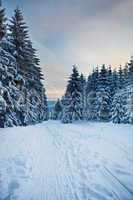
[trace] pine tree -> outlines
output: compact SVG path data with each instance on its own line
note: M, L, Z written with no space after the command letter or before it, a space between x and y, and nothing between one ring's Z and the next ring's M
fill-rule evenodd
M14 12L14 15L10 21L9 29L10 31L10 39L14 47L14 50L13 55L15 56L17 63L18 67L18 71L25 73L23 74L27 73L25 71L26 66L27 54L26 47L28 39L29 39L27 27L22 14L21 10L18 8L16 8Z
M97 104L98 120L101 121L109 121L110 117L110 94L109 85L108 76L108 72L105 66L106 65L103 65L100 72L99 76L99 80L97 94Z
M68 93L68 89L62 99L62 110L61 119L62 123L68 124L66 123L72 123L72 114L70 109L71 97L72 96Z
M41 87L42 87L41 79L42 80L44 80L41 70L41 68L39 66L40 61L37 56L36 53L36 49L34 49L31 41L29 40L28 39L25 49L26 54L25 59L25 64L26 62L28 67L26 68L25 69L27 73L24 75L26 75L26 79L27 77L31 83L32 84L36 82L37 82L37 85Z
M0 0L0 127L2 128L6 127L6 124L10 117L13 112L12 107L12 100L10 92L10 88L15 76L16 72L16 67L15 60L6 49L5 47L9 46L9 44L6 38L6 24L5 9L2 8L2 4ZM4 37L4 41L3 39Z
M61 119L62 107L60 99L59 98L55 104L54 108L53 117L52 116L53 120L57 120Z
M0 88L0 128L4 128L5 127L6 115L6 111L7 105L5 99L3 97L3 91L1 87Z
M128 123L129 118L128 120L128 118L127 109L124 101L122 96L115 95L113 102L112 117L112 121L115 123L119 123L117 124L124 123Z
M124 81L124 85L127 86L128 82L128 64L126 64L123 70Z
M41 121L45 121L49 120L49 110L47 97L46 92L44 87L43 89L43 104L42 105L43 115L41 119Z
M98 116L97 107L97 96L96 91L91 91L88 96L87 99L87 120L96 121Z
M122 67L120 65L118 72L118 89L120 89L124 88L124 83L125 85L124 78L124 73Z
M81 92L80 77L77 69L76 66L73 66L73 68L72 73L68 82L65 98L66 104L63 108L63 112L62 121L65 123L70 123L74 121L81 120L82 118L81 112L82 106L81 107L82 103Z
M113 94L115 94L116 90L117 92L118 86L118 74L116 70L114 70L112 75L113 83L112 81L113 87Z
M49 119L49 112L47 98L46 93L44 88L42 88L42 98L41 96L40 101L38 107L38 117L37 121L40 122L45 121Z
M39 60L36 54L36 50L33 48L32 43L29 38L27 28L23 19L21 11L17 8L9 26L8 36L4 37L4 41L0 39L0 104L1 106L0 111L1 127L18 126L24 126L41 122L48 119L48 110L47 99L42 81L44 80L39 64ZM0 36L3 31L5 26L5 20L4 9L0 8Z
M81 93L81 113L82 119L84 119L86 115L86 80L83 74L81 74L80 77Z
M110 65L107 69L107 73L108 83L108 87L107 87L109 95L109 103L108 107L109 105L109 109L111 112L112 105L114 95L116 91L115 90L114 84L115 84L113 81L113 74L111 66ZM110 111L109 118L110 121L111 119L111 113Z
M48 111L47 100L46 96L42 82L44 80L43 77L40 66L39 65L39 60L37 56L36 55L36 50L34 49L29 37L27 27L22 14L21 9L17 8L10 22L9 29L11 33L10 34L10 40L14 47L13 51L14 51L13 55L15 56L18 70L17 71L18 74L22 75L22 76L24 80L24 85L22 93L24 93L25 99L25 105L22 107L21 112L23 112L23 123L24 125L33 124L48 119Z
M16 112L18 103L17 98L19 95L16 94L20 94L20 91L17 92L17 88L16 86L15 79L17 74L16 69L16 61L14 57L8 51L3 48L1 48L0 51L1 58L0 61L0 73L1 91L2 91L1 95L4 100L5 100L6 104L6 111L5 122L5 126L13 126L13 124L18 125L19 125L17 118Z
M129 115L129 123L132 124L133 124L133 112L130 112Z
M126 95L128 103L127 104L128 111L129 117L129 123L132 124L133 124L133 85L131 84L132 85L128 85L126 88L127 95L126 93Z
M110 92L110 95L113 96L114 92L114 90L113 85L114 87L113 82L113 74L111 66L109 66L108 70L107 74L108 72L107 77L108 75L108 84Z
M131 59L128 65L129 65L128 78L128 85L129 85L133 84L133 58L131 56Z
M90 75L89 82L87 82L87 86L89 89L89 93L87 90L87 101L86 105L87 105L86 109L87 113L87 117L86 115L87 120L91 120L93 121L97 120L97 114L98 116L97 109L97 94L98 82L99 74L98 67L94 70L93 71L92 75Z
M0 42L5 35L6 33L6 23L5 25L6 20L5 13L5 9L2 8L2 4L1 0L0 1Z
M90 74L89 74L86 84L86 98L89 93L90 93L91 89L91 79L92 75Z
M99 74L98 67L97 67L94 69L93 70L92 74L88 76L87 84L86 89L86 93L88 96L89 92L98 90L97 89L98 81Z

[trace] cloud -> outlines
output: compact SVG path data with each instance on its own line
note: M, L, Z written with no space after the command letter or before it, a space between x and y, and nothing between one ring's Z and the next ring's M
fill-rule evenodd
M131 1L127 1L126 3L124 2L118 6L115 7L111 12L107 13L106 12L106 16L102 15L98 17L100 18L95 18L91 21L85 20L83 24L80 24L80 28L78 28L82 31L79 31L73 36L69 39L69 43L67 43L66 47L70 54L79 61L80 64L85 63L95 64L98 63L98 64L107 63L112 64L116 66L122 63L123 64L128 59L129 55L133 51L132 46L132 42L133 28L131 20L133 16L132 17L133 2ZM127 13L129 12L130 14Z
M62 95L70 72L71 72L71 66L75 63L79 65L79 70L87 74L91 71L94 65L106 63L111 64L115 67L126 62L133 51L132 45L133 25L132 19L133 19L133 0L67 0L40 0L36 1L32 0L15 0L11 1L5 0L6 5L11 8L18 4L21 6L24 11L26 20L30 26L30 32L33 40L38 51L41 62L46 79L47 90L50 97L54 96Z

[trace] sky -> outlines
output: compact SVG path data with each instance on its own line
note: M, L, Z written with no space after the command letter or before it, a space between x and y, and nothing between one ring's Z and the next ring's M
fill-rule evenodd
M17 5L22 9L26 23L29 27L29 31L35 48L38 50L38 55L41 61L40 64L44 73L46 91L49 99L55 99L63 95L67 81L72 69L72 65L76 64L80 72L82 72L87 76L96 65L108 64L115 68L121 65L123 66L130 58L133 54L133 4L133 0L36 0L3 0L3 4L6 8L7 17L13 16L13 11Z

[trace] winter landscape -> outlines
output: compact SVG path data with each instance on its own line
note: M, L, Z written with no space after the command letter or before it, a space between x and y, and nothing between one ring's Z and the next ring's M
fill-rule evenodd
M59 0L55 3L47 0L36 3L32 0L26 1L20 1L14 0L12 4L9 0L3 2L0 0L0 200L133 200L133 56L129 60L126 56L132 54L130 44L123 39L127 37L130 41L129 32L133 32L126 26L129 22L127 8L133 8L133 2L129 0L125 3L123 0L106 2L101 0L101 4L96 0L92 4L91 0L85 1L71 1ZM107 49L102 46L102 52L95 54L104 43L108 30L104 29L102 35L100 30L96 35L91 32L98 30L91 24L95 17L98 26L99 21L105 19L106 15L105 25L114 23L118 29L115 34L111 33L112 42L110 41ZM88 39L93 40L98 42L98 46L92 45L90 56L85 57L80 50L85 50ZM122 56L117 58L113 57L113 53L118 50L113 39L118 41L120 47L123 41L124 51L120 48ZM111 64L98 64L88 65L90 61L101 63L106 63L106 58L109 52L112 60ZM84 42L84 34L85 32L83 24L89 27L90 35ZM73 46L77 44L78 37L78 45L82 43L82 47L72 53ZM38 27L43 22L46 30L38 29L35 25L37 20ZM117 38L117 35L122 28L125 35ZM83 60L88 59L87 63L80 60L77 52L81 53ZM34 9L38 8L40 12L33 17ZM86 8L93 11L90 15L85 14ZM73 59L80 63L80 66L73 64ZM48 23L41 21L44 15ZM125 15L121 15L123 9L125 9ZM118 22L112 18L116 15ZM68 48L69 41L71 41L72 45ZM73 39L69 36L75 33ZM71 63L71 66L67 68L66 65ZM101 38L96 37L99 32ZM53 55L54 50L59 53ZM75 22L75 27L72 26L73 22ZM60 57L61 63L57 62ZM23 16L26 10L26 17ZM28 27L28 17L30 22ZM31 28L33 23L35 28ZM39 54L35 47L39 49ZM86 63L87 67L82 67ZM46 64L49 67L42 66ZM93 12L97 13L96 17ZM50 24L54 18L54 22ZM119 29L117 26L119 21ZM44 42L44 46L40 44ZM67 49L65 53L63 49Z

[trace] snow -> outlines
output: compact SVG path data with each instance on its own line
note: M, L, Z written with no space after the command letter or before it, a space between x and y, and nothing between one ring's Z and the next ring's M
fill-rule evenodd
M20 127L0 129L0 200L64 200L133 200L133 125L121 125L109 123L88 123L62 124L57 121L49 121L38 125L25 127Z

